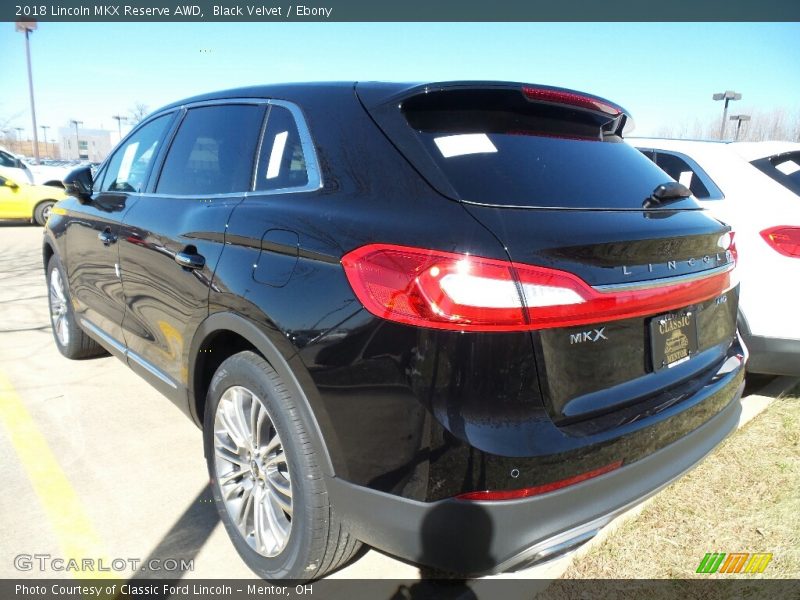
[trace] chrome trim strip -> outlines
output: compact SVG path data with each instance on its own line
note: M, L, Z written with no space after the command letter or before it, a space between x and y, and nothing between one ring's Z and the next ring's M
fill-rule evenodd
M144 197L164 198L189 199L199 201L207 199L241 198L251 192L234 192L232 193L204 194L174 194L152 193L140 193L137 195Z
M97 326L84 318L81 318L80 322L82 326L88 329L97 336L114 348L124 356L133 360L142 367L156 377L174 389L178 389L178 385L169 377L138 355L119 342Z
M108 334L92 323L84 318L81 318L80 322L83 327L88 329L93 333L122 354L126 355L127 351L126 347Z
M592 286L596 291L606 293L611 292L637 290L654 288L700 280L715 276L733 270L735 263L731 262L722 266L695 273L688 274L645 281L640 281L628 283Z
M258 170L260 162L260 158L265 134L271 110L271 106L266 106L263 117L257 145L255 152L250 182L249 190L254 190L256 186Z
M174 389L178 388L177 384L165 374L156 368L147 361L131 350L127 350L126 354L129 359L131 359L153 375Z

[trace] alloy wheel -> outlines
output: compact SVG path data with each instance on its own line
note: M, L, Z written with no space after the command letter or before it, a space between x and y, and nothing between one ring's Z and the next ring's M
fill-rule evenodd
M53 268L50 275L49 298L50 310L52 325L54 331L59 342L63 346L69 345L70 335L67 311L67 301L63 281L60 272L57 268Z
M222 498L229 515L250 547L262 556L273 557L281 553L289 540L292 522L292 490L290 473L283 444L261 399L250 390L241 386L232 386L223 393L216 409L214 427L214 464Z

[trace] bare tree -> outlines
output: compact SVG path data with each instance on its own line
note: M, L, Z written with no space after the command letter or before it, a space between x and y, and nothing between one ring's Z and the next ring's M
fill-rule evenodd
M129 111L129 120L131 125L135 125L144 119L144 117L148 115L150 111L148 105L137 101Z
M742 122L738 137L739 141L800 141L800 107L792 110L782 107L777 107L769 109L757 109L745 106L741 108L740 113L750 116L750 120ZM680 121L667 124L659 127L656 134L660 137L683 139L689 138L714 140L719 138L719 117L709 117L702 119L688 117ZM726 125L724 139L731 140L735 138L737 125L736 121L728 121Z
M23 113L25 111L20 111L10 116L0 116L0 144L11 150L16 142L16 137L13 125L16 121ZM17 151L15 147L13 151Z

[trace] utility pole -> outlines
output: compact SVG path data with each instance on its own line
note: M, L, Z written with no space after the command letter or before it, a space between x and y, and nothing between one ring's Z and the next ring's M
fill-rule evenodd
M46 125L42 125L40 126L43 130L43 134L45 145L45 153L49 158L49 153L47 139L47 131L50 127Z
M25 36L25 40L30 100L32 123L34 154L34 160L35 164L39 165L39 155L36 116L33 87L29 37L31 32L37 29L37 25L34 20L29 22L17 22L15 27L17 32L24 32Z
M724 133L727 117L728 105L731 100L740 100L743 94L728 90L722 93L717 93L713 94L712 99L716 101L724 100L724 107L720 130L719 138L724 140Z
M81 125L84 123L82 121L74 120L74 119L69 122L75 126L76 138L76 145L77 159L80 160L80 153L79 130L79 125Z
M16 132L16 151L22 155L21 133L24 129L21 127L15 127Z

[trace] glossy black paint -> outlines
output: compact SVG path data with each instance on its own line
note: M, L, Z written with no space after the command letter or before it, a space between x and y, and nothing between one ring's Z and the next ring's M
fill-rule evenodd
M247 88L198 97L161 110L231 98L268 98L293 102L301 108L316 148L323 184L320 190L276 194L249 192L220 198L164 197L152 194L163 155L159 157L145 193L102 199L84 205L72 198L59 205L67 214L50 220L45 241L66 263L75 303L87 317L162 374L128 362L201 424L206 382L228 352L250 346L284 363L319 430L320 449L330 461L331 474L355 484L417 500L430 501L473 490L522 488L565 478L618 461L634 462L688 434L730 404L742 380L742 351L735 337L736 291L697 306L701 354L683 365L655 374L647 356L646 318L608 323L609 346L569 348L570 328L539 332L465 333L423 329L391 323L367 313L354 296L339 261L346 252L371 242L409 245L560 268L575 273L592 285L616 284L694 272L709 267L705 255L725 264L730 257L716 258L718 238L728 228L695 210L610 211L518 210L469 205L441 195L384 134L361 103L365 97L382 106L408 91L404 86L359 86L360 100L352 83ZM204 256L205 266L187 270L174 260L184 250ZM96 236L108 227L119 241L107 248ZM115 260L121 267L121 280L114 275Z

